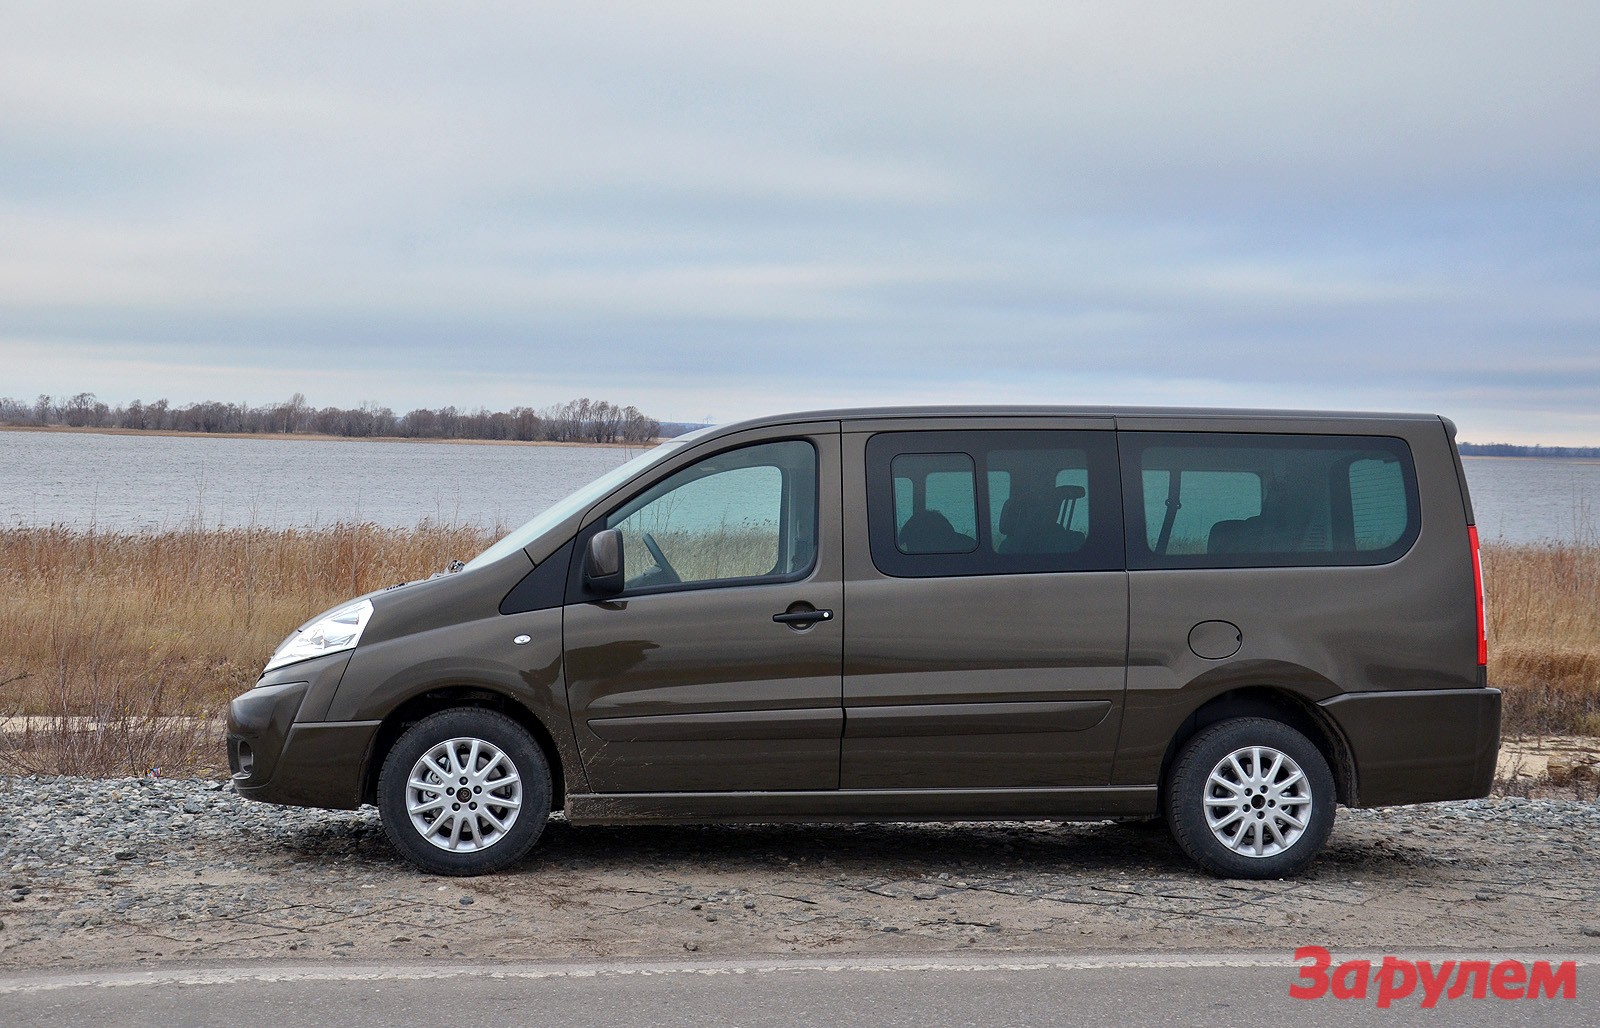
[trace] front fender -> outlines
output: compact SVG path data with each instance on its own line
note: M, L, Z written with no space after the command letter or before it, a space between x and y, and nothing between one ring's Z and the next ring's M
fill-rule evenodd
M408 703L428 693L453 687L493 692L522 707L543 726L555 746L569 788L587 787L572 731L562 661L562 611L558 608L510 615L496 614L358 646L328 709L327 720L346 722L384 721Z

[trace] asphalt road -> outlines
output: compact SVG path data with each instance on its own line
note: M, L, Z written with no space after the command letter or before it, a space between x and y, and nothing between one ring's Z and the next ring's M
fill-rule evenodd
M1600 973L1600 956L1579 957L1576 999L1447 999L1431 1010L1420 1009L1417 995L1380 1010L1374 1000L1294 1000L1287 993L1299 970L1286 953L1269 955L1123 956L969 960L881 960L482 965L357 965L348 963L214 966L73 975L12 975L0 977L0 1019L7 1025L218 1025L234 1023L291 1026L442 1024L597 1026L872 1025L949 1028L966 1025L1036 1025L1109 1026L1445 1024L1456 1025L1592 1025L1600 1023L1600 993L1588 977ZM1537 954L1556 963L1568 957Z

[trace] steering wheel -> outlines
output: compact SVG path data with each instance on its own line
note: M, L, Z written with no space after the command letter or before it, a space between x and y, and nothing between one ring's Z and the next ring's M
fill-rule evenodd
M664 580L669 584L681 584L681 578L670 563L652 535L648 533L643 533L641 538L643 543L654 561L663 574Z

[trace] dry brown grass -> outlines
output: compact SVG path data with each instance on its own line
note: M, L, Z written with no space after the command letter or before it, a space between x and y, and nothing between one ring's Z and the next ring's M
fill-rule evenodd
M251 686L271 650L303 619L348 597L431 573L481 550L493 536L472 528L425 524L414 529L386 529L367 523L306 530L187 530L155 535L127 535L52 527L0 530L0 714L35 714L31 735L15 731L0 735L0 763L16 770L138 775L154 765L177 769L220 764L216 723L229 699ZM1506 691L1506 732L1600 735L1600 545L1485 546L1484 561L1490 607L1491 681ZM772 544L753 540L717 555L724 564L770 567Z
M12 731L0 737L0 760L21 771L75 768L78 773L140 774L157 765L183 767L217 760L215 721L230 698L250 687L274 647L300 622L344 598L441 570L451 559L469 557L486 546L490 536L476 529L425 524L415 529L388 529L369 524L341 524L312 530L185 530L153 535L129 535L53 527L0 530L0 684L0 714L35 714L32 737Z
M1590 542L1529 546L1485 545L1483 555L1490 647L1490 682L1505 690L1504 720L1506 733L1600 735L1600 546Z
M681 581L688 583L730 578L764 576L772 573L778 558L778 539L776 530L764 531L735 528L724 528L714 533L700 534L675 531L655 531L652 535ZM655 562L643 542L643 533L625 524L622 529L625 577L630 580L655 568Z

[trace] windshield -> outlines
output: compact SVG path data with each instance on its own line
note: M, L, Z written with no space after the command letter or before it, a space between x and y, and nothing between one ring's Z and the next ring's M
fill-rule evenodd
M704 434L708 429L702 429L664 442L614 469L556 503L498 541L467 563L462 570L471 570L497 561L517 550L522 549L568 518L581 512L628 479L669 456L684 444Z

